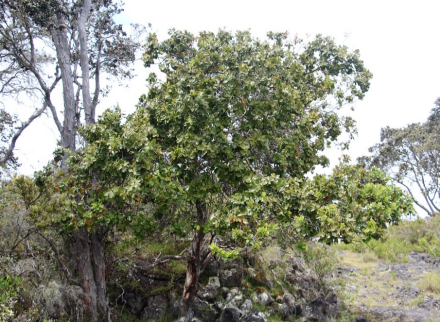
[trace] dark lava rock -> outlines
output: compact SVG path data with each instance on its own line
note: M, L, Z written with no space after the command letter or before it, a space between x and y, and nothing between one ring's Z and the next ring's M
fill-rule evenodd
M229 269L231 270L226 270L220 271L219 278L220 276L220 281L222 286L231 288L232 287L240 287L242 283L241 275L239 271L236 269Z
M143 320L147 320L161 318L165 316L168 308L168 303L167 298L163 295L156 295L156 296L148 298L148 303L143 312L142 317Z
M207 301L214 300L218 297L219 294L220 284L218 277L210 277L209 280L208 284L204 287L198 290L197 295L200 299L207 300Z
M295 300L292 294L286 292L283 296L283 303L281 307L281 313L284 319L287 319L292 316L298 316L302 313L302 309L300 304L296 304Z
M218 318L219 315L217 311L207 302L197 298L196 297L192 305L192 309L194 313L194 317L199 318L204 321L213 321Z
M240 322L267 322L267 319L263 313L256 308L253 308L253 309L243 316L240 320Z
M363 316L358 316L355 321L358 322L370 322L370 320Z
M242 312L238 309L234 307L226 307L222 312L221 316L220 317L219 322L237 322L239 321L242 314Z

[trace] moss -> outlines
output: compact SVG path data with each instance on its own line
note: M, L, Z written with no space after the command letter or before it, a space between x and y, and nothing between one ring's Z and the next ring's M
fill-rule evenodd
M258 286L259 287L255 287L254 290L256 292L261 293L266 291L266 288Z

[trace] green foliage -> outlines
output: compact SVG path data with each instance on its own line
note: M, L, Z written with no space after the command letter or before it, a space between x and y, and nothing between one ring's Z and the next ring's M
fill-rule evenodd
M351 242L357 234L364 240L380 237L388 224L398 223L401 213L410 213L412 209L408 199L399 189L388 185L388 178L376 168L368 172L359 167L342 165L330 176L317 176L312 180L305 177L318 165L326 166L328 160L321 152L337 140L344 130L351 134L354 130L354 121L337 115L338 107L362 97L369 87L371 73L364 67L357 51L349 52L345 47L336 45L333 39L319 36L309 43L289 42L285 34L269 33L267 41L256 40L247 32L231 33L221 30L216 34L203 31L197 38L190 33L171 30L169 39L161 43L151 34L144 56L145 65L149 66L158 58L161 71L166 75L165 83L159 83L157 74L149 77L149 93L141 97L138 109L124 124L120 110L106 111L97 123L80 130L88 145L69 158L69 176L58 178L53 187L66 195L63 224L69 231L85 226L93 230L96 225L123 230L130 229L140 237L162 225L180 237L192 232L220 234L234 242L238 247L249 246L259 249L268 236L277 235L296 244L313 237L328 243L340 240Z
M61 216L58 221L65 232L71 232L84 226L93 231L98 225L107 229L116 228L123 231L130 229L136 236L144 238L145 234L155 230L166 208L166 204L160 205L166 198L154 198L158 193L162 196L167 196L164 180L169 180L166 173L159 173L157 163L153 162L157 153L157 144L147 139L142 133L124 125L120 108L112 111L108 110L100 117L97 123L83 128L79 132L89 144L76 153L71 155L68 160L68 171L69 175L49 169L44 173L39 174L37 181L54 193L60 193L63 197L63 204L59 206ZM154 207L158 211L151 211Z
M436 216L426 219L418 218L412 221L408 220L402 221L398 226L390 227L382 239L376 240L371 240L367 243L357 242L350 245L339 245L338 247L351 250L362 253L368 250L372 250L378 257L389 262L407 262L408 258L407 256L411 251L425 252L432 256L440 257L440 217Z
M338 259L337 252L333 249L326 245L313 242L307 243L307 250L303 253L303 257L307 266L318 276L320 282L324 283L324 278L329 277L329 275L333 273L337 267L338 263Z
M19 278L15 276L11 277L8 273L6 276L0 276L0 320L5 321L11 320L14 316L14 306L18 298L18 294L21 286L21 282Z
M389 179L383 172L374 168L370 172L359 166L349 165L346 160L333 169L332 175L317 175L311 180L306 181L301 187L290 185L288 197L290 201L289 207L291 212L297 214L293 223L282 224L282 233L278 235L281 239L297 245L305 237L315 237L319 240L328 244L341 241L345 243L350 243L359 239L366 241L382 237L388 226L398 223L402 214L413 214L412 200L399 188L389 184Z
M227 235L240 245L259 248L266 237L276 232L280 223L291 223L293 215L298 216L293 220L302 230L298 234L316 235L301 227L309 216L307 206L301 203L301 194L308 187L304 176L318 165L327 165L328 159L319 153L336 140L344 130L351 134L354 129L353 119L338 117L331 102L337 102L336 108L356 98L362 98L368 89L371 75L364 67L358 52L349 52L346 47L339 46L330 38L319 36L308 44L300 44L299 40L288 42L286 34L269 33L266 42L253 38L249 32L238 32L234 34L221 30L216 34L203 31L197 38L190 33L171 30L169 39L161 43L151 34L143 57L146 67L158 59L160 69L166 76L165 83L159 83L157 75L151 74L149 78L149 93L141 98L139 108L131 122L138 132L149 126L148 139L160 143L160 152L171 169L170 183L179 182L178 189L169 195L169 203L178 206L172 215L176 218L185 218L193 230ZM207 210L202 216L196 211L197 205Z
M214 243L210 245L211 253L212 251L213 255L218 256L224 259L228 260L232 259L236 259L238 257L240 249L228 251L222 249L215 244Z
M8 273L6 276L0 277L0 289L1 293L0 297L0 301L5 302L10 298L12 297L16 297L17 295L20 290L20 286L21 284L19 278L14 276L12 278Z

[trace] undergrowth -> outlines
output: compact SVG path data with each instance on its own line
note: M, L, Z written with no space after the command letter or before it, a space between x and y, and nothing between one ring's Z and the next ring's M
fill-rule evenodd
M432 256L436 257L440 257L440 215L426 219L420 218L413 220L404 220L397 226L390 227L386 235L381 240L371 240L368 242L356 242L352 244L340 244L335 247L340 249L349 250L359 253L365 253L372 252L379 258L389 262L398 262L403 263L408 261L408 254L414 251L427 253Z

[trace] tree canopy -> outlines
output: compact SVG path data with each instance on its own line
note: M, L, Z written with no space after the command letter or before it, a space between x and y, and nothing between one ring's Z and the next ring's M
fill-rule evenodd
M0 97L2 98L0 123L2 136L0 151L0 164L12 166L18 164L13 154L16 142L22 133L32 122L46 111L50 112L61 138L61 146L75 151L77 130L80 125L94 122L96 108L101 94L105 94L109 89L102 79L102 75L112 76L118 79L130 78L133 74L131 67L140 44L136 34L128 35L113 18L122 11L120 3L113 1L82 1L48 0L38 1L16 0L1 1L0 2ZM26 119L18 119L13 112L4 105L7 98L32 107L35 111ZM55 90L62 86L63 105L59 106L55 97L59 93ZM145 28L136 26L136 31L141 32Z
M329 176L318 175L312 178L312 173L316 166L329 164L323 151L338 140L343 132L354 133L354 121L337 113L341 107L363 97L369 86L371 74L364 66L358 52L336 44L332 38L318 36L308 44L299 39L287 41L287 34L269 33L266 41L253 38L249 32L232 33L222 30L217 33L203 32L196 36L190 33L172 30L169 39L160 43L154 34L150 35L143 58L147 68L157 61L165 79L153 73L148 77L149 93L142 95L136 112L124 119L119 109L105 111L96 124L88 124L79 131L88 144L71 155L60 178L46 181L53 190L64 194L61 223L65 231L84 234L102 246L106 234L113 230L132 231L140 238L159 227L180 237L193 237L185 258L188 262L180 315L189 321L200 272L207 258L202 254L203 246L209 244L211 253L227 258L235 257L242 247L258 249L270 237L292 245L314 238L327 243L338 241L350 242L357 236L364 240L381 237L388 224L398 223L402 213L412 213L411 200L398 188L388 185L389 178L378 169L368 170L343 163ZM79 238L78 244L87 239Z

